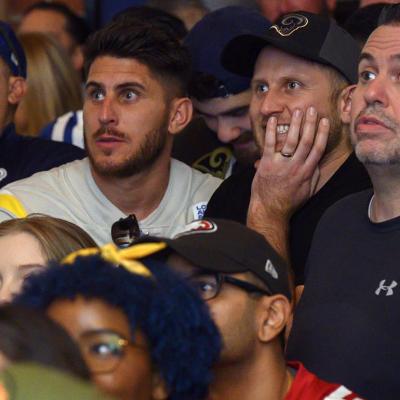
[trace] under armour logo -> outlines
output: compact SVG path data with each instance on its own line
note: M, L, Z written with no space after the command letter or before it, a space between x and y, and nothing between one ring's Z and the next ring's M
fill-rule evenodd
M375 292L375 293L378 297L380 295L382 291L385 292L386 292L386 296L392 296L394 293L393 289L399 284L397 282L393 280L391 284L389 285L385 285L386 281L385 279L380 281L379 286Z
M0 181L6 178L7 176L7 170L3 168L0 168Z

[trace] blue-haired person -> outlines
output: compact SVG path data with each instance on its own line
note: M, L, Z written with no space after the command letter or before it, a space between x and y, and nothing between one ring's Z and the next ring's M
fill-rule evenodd
M145 244L141 246L118 251L112 244L100 249L86 249L72 255L64 263L29 277L24 286L22 294L16 298L15 302L44 310L53 319L65 328L78 343L94 380L102 390L120 400L151 400L156 399L193 400L206 398L211 375L211 367L219 355L220 343L219 334L204 305L197 294L164 265L153 261L142 264L134 259L153 246L163 246L163 244Z

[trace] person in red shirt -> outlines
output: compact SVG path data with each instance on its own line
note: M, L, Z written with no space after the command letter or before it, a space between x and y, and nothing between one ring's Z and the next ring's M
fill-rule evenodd
M196 221L188 225L186 230L174 239L164 239L148 237L139 241L167 242L168 248L158 255L166 258L169 265L182 274L194 287L206 302L223 339L223 348L219 360L214 367L214 379L211 385L208 400L341 400L355 400L360 398L350 390L339 384L331 383L321 380L299 363L286 363L284 354L285 330L290 323L292 315L292 288L289 268L277 253L265 240L263 236L241 224L232 221L215 219Z

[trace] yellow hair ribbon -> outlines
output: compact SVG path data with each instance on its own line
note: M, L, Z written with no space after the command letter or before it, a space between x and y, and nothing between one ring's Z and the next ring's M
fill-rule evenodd
M100 254L102 258L111 263L123 267L130 272L139 275L148 277L152 275L150 270L137 259L139 259L155 253L167 247L166 243L162 242L157 243L143 243L123 249L119 249L115 244L110 243L98 248L88 248L79 250L68 255L62 261L63 264L70 264L74 263L77 257L84 256L82 257Z

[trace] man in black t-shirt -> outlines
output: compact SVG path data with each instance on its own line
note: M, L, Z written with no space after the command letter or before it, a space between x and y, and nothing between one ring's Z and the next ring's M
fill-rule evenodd
M17 180L25 178L37 172L49 169L85 156L85 152L73 146L57 143L51 143L40 139L17 136L13 123L14 116L17 105L26 92L26 62L23 50L18 40L9 25L0 21L0 187Z
M326 17L304 12L298 12L285 15L261 36L245 35L234 38L226 47L222 56L222 63L230 70L252 77L252 96L250 106L250 114L254 135L262 156L257 171L249 170L232 177L223 183L210 200L206 214L210 218L230 218L249 225L264 235L284 257L290 258L297 284L302 284L304 280L304 267L316 224L326 209L335 202L346 195L371 186L365 169L352 155L346 127L341 124L340 109L348 103L348 85L357 81L358 44L332 20ZM286 245L289 241L290 249Z
M339 381L369 400L394 400L399 398L400 384L398 373L400 322L399 308L400 304L400 201L400 102L398 81L400 65L400 5L393 5L382 13L380 18L381 24L370 36L363 49L359 64L359 82L352 92L351 103L343 115L344 120L350 124L352 143L357 157L366 168L373 184L373 189L346 197L329 209L322 218L315 233L307 264L307 277L303 294L296 311L288 348L288 359L301 360L310 370L325 379Z

